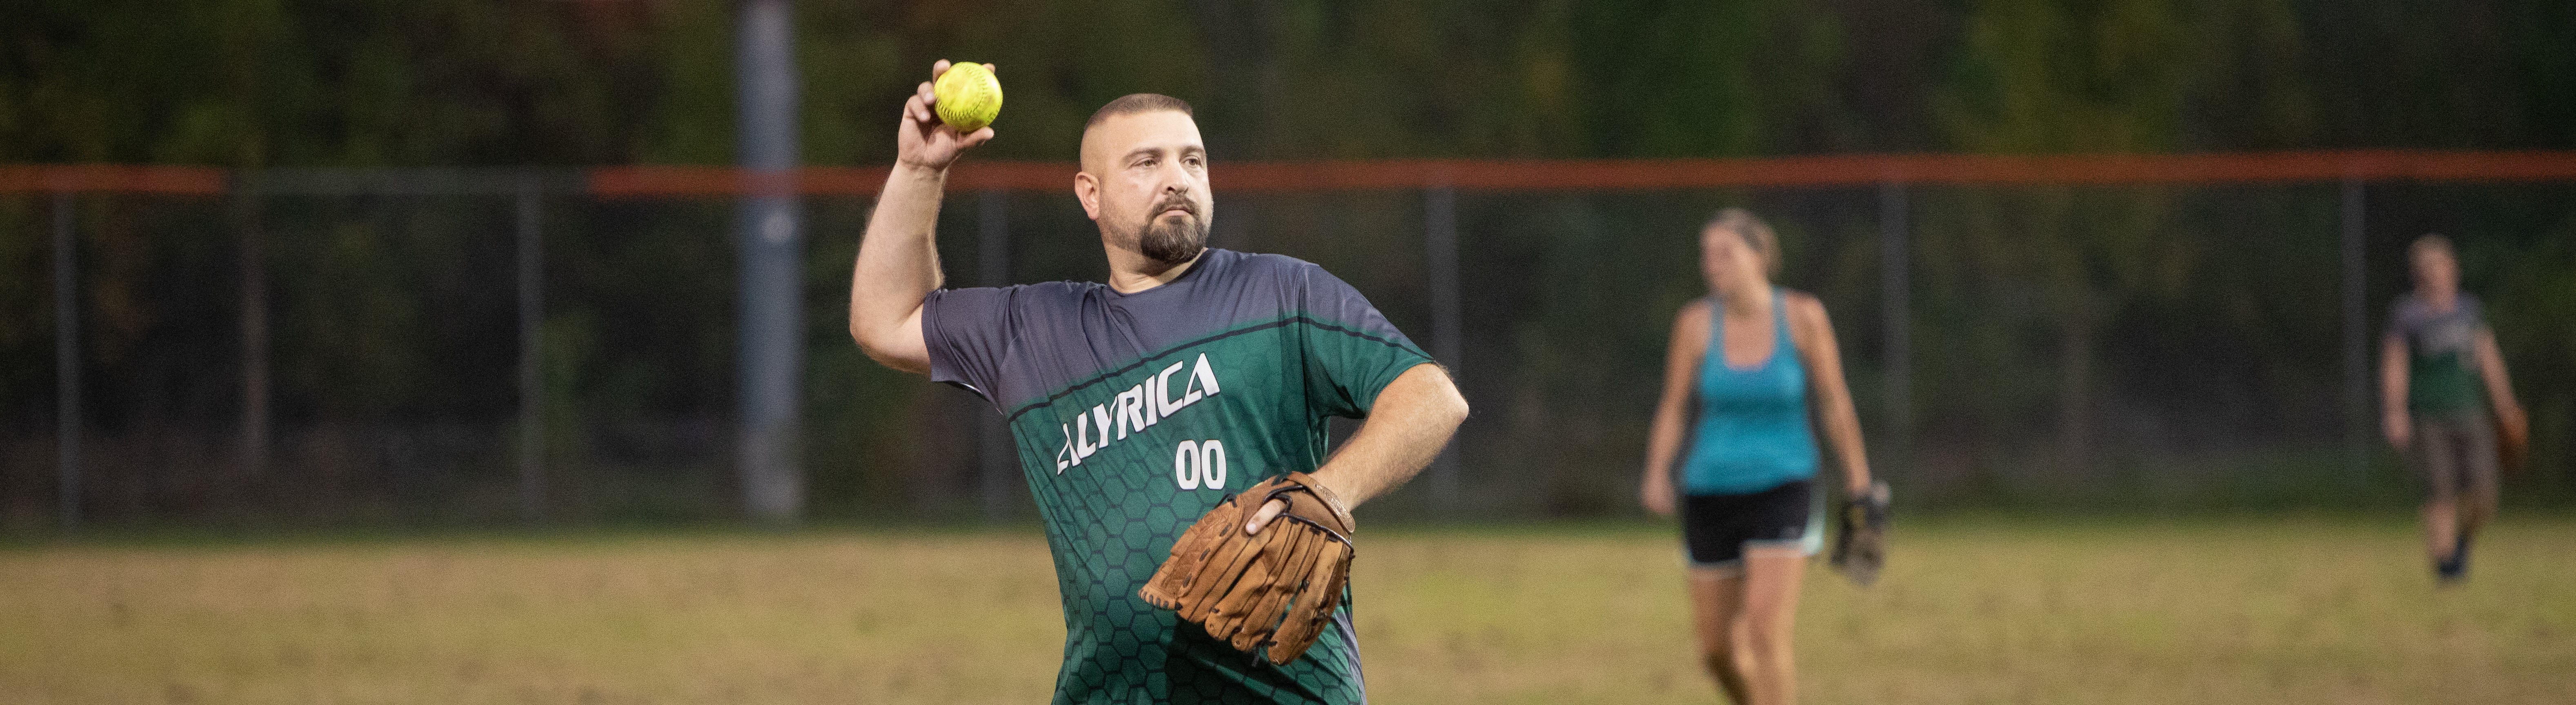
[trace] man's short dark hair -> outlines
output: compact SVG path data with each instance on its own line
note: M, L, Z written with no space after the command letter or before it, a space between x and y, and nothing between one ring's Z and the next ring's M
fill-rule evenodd
M2411 243L2408 251L2411 258L2427 251L2438 251L2444 254L2456 257L2456 252L2452 240L2440 234L2429 233L2419 237Z
M1159 111L1175 111L1195 117L1191 106L1183 100L1165 95L1149 93L1137 93L1123 96L1109 102L1094 113L1087 121L1085 130L1096 126L1115 116L1137 113Z

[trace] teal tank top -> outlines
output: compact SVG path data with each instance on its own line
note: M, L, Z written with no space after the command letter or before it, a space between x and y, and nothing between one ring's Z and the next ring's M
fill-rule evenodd
M1757 368L1736 369L1725 360L1723 307L1712 306L1710 339L1695 389L1694 418L1681 474L1684 492L1693 495L1754 493L1815 476L1820 456L1811 429L1807 400L1807 377L1786 323L1784 296L1774 289L1775 344L1769 357Z

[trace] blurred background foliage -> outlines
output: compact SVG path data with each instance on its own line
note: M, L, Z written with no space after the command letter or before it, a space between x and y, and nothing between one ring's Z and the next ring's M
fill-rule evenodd
M1217 159L1715 157L1885 152L2152 153L2348 148L2576 150L2576 6L2552 0L1813 0L1424 2L1071 0L917 3L798 1L804 159L814 165L884 164L896 107L935 57L995 62L1009 91L1000 137L977 158L1067 161L1090 110L1118 94L1153 90L1192 101ZM2345 471L2333 185L2206 188L1919 188L1912 191L1917 446L1887 472L1927 505L2211 507L2401 503L2403 481L2383 455L2365 479ZM249 519L492 521L508 516L513 323L507 204L468 198L265 198L281 460L257 472L222 463L237 401L237 203L98 196L79 200L87 365L102 518L138 522ZM83 0L20 0L0 8L0 163L154 163L256 168L722 164L733 160L732 4L707 0ZM1510 517L1626 514L1670 311L1703 291L1689 257L1698 221L1718 205L1751 204L1783 229L1786 285L1818 291L1834 311L1867 419L1880 419L1876 191L1828 190L1635 194L1461 194L1469 351L1461 373L1479 412L1460 440L1477 510ZM574 520L695 520L730 516L731 206L720 201L585 201L548 200L547 412L556 514ZM2369 296L2374 323L2399 289L2404 240L2435 229L2461 239L2468 287L2485 295L2538 426L2538 465L2522 497L2564 497L2576 470L2576 186L2390 185L2371 187ZM808 457L815 514L828 518L967 517L975 504L974 405L962 394L875 367L848 345L839 317L865 201L810 202ZM1218 244L1304 256L1350 279L1416 336L1427 335L1419 193L1229 197ZM47 202L0 198L0 518L38 524L50 503L52 306ZM1100 276L1096 241L1068 197L1021 193L987 201L1009 207L1015 281ZM951 198L943 244L953 283L976 284L975 199Z
M1424 2L1062 0L965 3L808 2L797 3L807 162L874 165L891 157L886 118L933 57L994 61L1007 76L1012 135L990 146L990 158L1063 160L1090 109L1128 91L1164 91L1198 104L1217 154L1230 159L1418 157L1690 157L1851 152L2147 152L2359 147L2478 149L2563 148L2576 141L2576 11L2549 0L2471 0L2433 5L2392 0L1816 0ZM732 147L731 3L700 0L568 0L528 3L463 0L184 0L176 2L25 0L0 11L8 42L0 57L0 160L282 166L557 165L730 162Z

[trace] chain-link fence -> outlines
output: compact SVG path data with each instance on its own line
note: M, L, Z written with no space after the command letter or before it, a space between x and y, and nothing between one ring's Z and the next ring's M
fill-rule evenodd
M2467 183L2412 181L2087 185L1857 184L1667 189L1318 188L1229 191L1220 169L1214 245L1311 259L1352 283L1403 329L1452 366L1475 410L1449 460L1383 504L1385 517L1548 518L1629 514L1674 310L1705 290L1696 267L1697 227L1719 206L1747 205L1782 233L1781 285L1817 293L1831 312L1877 468L1916 506L2077 506L2165 510L2402 505L2407 479L2377 441L2372 366L2387 303L2404 288L2403 245L2428 231L2459 241L2467 288L2484 299L2534 423L2533 469L2508 485L2523 500L2565 497L2576 468L2576 182ZM737 473L735 204L726 196L607 197L557 173L268 174L217 195L0 193L0 522L25 531L72 519L97 525L625 523L729 521L742 515ZM968 394L875 366L848 341L844 319L850 263L871 202L858 194L806 197L803 458L806 515L823 521L1025 521L1033 514L990 412ZM940 248L951 286L1103 277L1098 234L1068 193L1016 189L952 192L942 216Z

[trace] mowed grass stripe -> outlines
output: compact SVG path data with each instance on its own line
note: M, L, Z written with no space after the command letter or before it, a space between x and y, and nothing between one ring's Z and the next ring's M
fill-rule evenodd
M1042 539L1034 534L808 533L782 535L412 539L319 544L63 545L0 549L0 690L11 703L1026 703L1046 700L1063 644L1055 584ZM2396 521L2263 520L2064 525L2035 522L1955 522L1900 526L1894 557L1879 587L1858 591L1823 569L1811 570L1799 624L1802 686L1807 703L2576 703L2576 521L2517 519L2490 532L2465 587L2435 590L2411 528ZM1360 537L1355 602L1372 699L1384 703L1717 702L1691 651L1678 548L1666 530L1383 531Z

